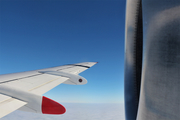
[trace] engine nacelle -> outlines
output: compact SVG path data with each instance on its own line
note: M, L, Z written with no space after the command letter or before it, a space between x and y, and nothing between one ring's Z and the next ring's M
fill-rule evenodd
M56 71L38 71L41 73L45 74L49 74L59 76L70 78L68 80L63 83L65 84L78 85L82 85L87 84L87 80L81 76L74 74L64 72Z

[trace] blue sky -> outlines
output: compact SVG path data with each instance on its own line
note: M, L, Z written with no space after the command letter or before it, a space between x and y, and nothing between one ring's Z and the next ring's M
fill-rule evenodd
M59 102L98 103L123 103L124 99L124 39L125 17L125 0L11 0L1 0L0 3L0 74L12 73L31 70L76 63L85 62L99 62L98 64L80 74L88 80L88 84L81 86L66 85L62 84L45 94L44 95L53 99Z

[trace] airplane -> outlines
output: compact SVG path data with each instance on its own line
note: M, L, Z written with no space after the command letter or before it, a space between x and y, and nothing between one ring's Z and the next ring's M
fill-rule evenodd
M49 68L30 71L17 73L8 74L0 75L0 118L1 118L16 110L18 110L37 113L44 114L49 114L58 115L63 114L66 112L66 108L62 105L59 103L44 96L43 95L43 94L62 83L64 84L77 85L83 85L87 83L87 81L84 77L77 75L80 73L86 70L96 64L98 63L96 62L84 62L82 63L72 64L55 67Z

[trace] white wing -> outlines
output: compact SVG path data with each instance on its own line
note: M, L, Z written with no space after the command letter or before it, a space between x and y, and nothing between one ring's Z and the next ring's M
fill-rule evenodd
M17 97L18 92L13 94L12 95L13 91L10 93L6 91L8 90L1 89L5 86L8 88L12 88L19 91L21 90L26 92L38 95L41 95L55 87L60 84L68 80L73 79L72 77L79 77L78 74L89 68L97 63L98 62L84 62L86 63L82 63L67 65L56 67L49 68L36 70L32 71L17 73L1 75L0 76L0 118L21 107L26 104L29 104L21 97ZM71 77L68 77L68 75L71 76ZM44 73L41 71L45 71ZM49 71L51 72L46 72L47 71ZM84 78L81 77L83 80ZM16 94L15 96L13 95ZM7 110L4 109L6 108Z
M16 110L17 109L18 109L28 103L25 102L17 99L15 99L13 98L5 95L0 94L0 118Z

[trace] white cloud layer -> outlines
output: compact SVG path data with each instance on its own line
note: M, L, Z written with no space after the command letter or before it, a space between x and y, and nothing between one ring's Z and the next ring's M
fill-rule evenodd
M61 115L48 115L32 113L27 112L19 111L18 110L2 118L1 120L125 120L124 113L124 105L122 104L107 104L101 103L103 104L85 103L66 103L62 105L64 105L66 109L67 110L65 114Z

